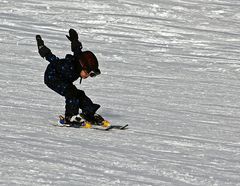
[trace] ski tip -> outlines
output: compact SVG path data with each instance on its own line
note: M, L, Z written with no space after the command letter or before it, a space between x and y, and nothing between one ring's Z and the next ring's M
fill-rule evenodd
M123 126L119 129L122 130L127 129L128 125L129 124L127 124Z
M116 129L123 130L127 129L128 125L129 124L127 124L122 126L120 125L112 125L106 128L105 130L108 131L112 129Z

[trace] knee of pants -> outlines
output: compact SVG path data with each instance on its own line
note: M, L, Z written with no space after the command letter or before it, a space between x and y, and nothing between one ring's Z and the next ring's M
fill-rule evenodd
M84 91L78 89L73 85L71 85L66 88L65 97L68 98L75 98L82 99L86 96Z

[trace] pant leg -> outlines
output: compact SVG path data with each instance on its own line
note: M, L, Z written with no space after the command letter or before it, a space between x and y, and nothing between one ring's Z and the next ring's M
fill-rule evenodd
M100 107L100 105L96 104L93 103L90 98L85 95L84 91L80 90L77 89L77 93L78 91L77 97L69 97L68 94L70 90L71 89L67 89L66 97L65 97L66 99L65 104L66 102L65 111L65 116L67 116L71 117L71 116L79 114L79 108L81 109L84 114L90 116L88 117L93 117L95 113Z
M65 116L68 117L69 117L79 114L79 103L80 103L79 99L75 98L66 98L65 103Z
M94 114L100 107L100 105L96 104L93 103L91 99L87 96L86 95L84 91L77 89L74 85L69 87L68 88L65 96L70 98L74 98L73 97L78 99L79 101L79 107L82 111L84 113L88 113L92 115L94 115Z
M73 84L74 83L66 81L59 77L59 76L55 68L55 67L50 64L45 71L44 82L48 87L60 95L65 97L65 116L70 116L77 115L79 112L79 107L80 101L78 97L75 93L77 89Z

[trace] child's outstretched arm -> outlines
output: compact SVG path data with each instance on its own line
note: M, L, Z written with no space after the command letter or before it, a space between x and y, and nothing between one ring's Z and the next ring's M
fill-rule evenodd
M50 49L44 45L44 41L42 39L40 35L36 35L37 44L39 55L40 53L40 56L44 58L44 57L48 57L47 56L52 54Z
M67 34L66 36L71 42L71 51L73 52L74 56L76 56L80 55L82 51L81 52L82 47L82 43L78 40L78 36L77 32L73 29L70 29L69 32L69 37Z
M60 59L53 54L52 53L50 49L44 45L44 41L42 39L40 35L36 35L36 36L38 51L41 57L46 58L46 60L50 62L51 64L51 62L55 62L59 60Z

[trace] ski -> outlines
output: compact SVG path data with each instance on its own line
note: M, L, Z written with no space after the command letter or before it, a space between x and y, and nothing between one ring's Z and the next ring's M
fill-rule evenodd
M60 114L58 123L54 124L54 126L64 127L79 128L86 128L98 130L109 131L113 129L123 130L127 129L128 125L129 124L121 125L114 125L110 124L110 122L104 119L99 115L97 115L97 117L101 117L100 123L92 123L87 121L83 121L79 122L79 121L68 123L65 122L65 117L61 115Z
M107 131L112 129L116 129L123 130L127 129L128 125L128 124L124 125L111 125L105 129Z
M127 129L128 125L128 124L124 125L109 125L111 126L104 128L106 127L98 127L94 126L90 129L102 130L105 131L109 131L113 129L123 130Z
M115 129L122 130L126 130L128 126L128 124L124 125L111 125L107 127L105 127L97 125L93 125L90 127L86 129L102 130L105 131L109 131ZM64 127L75 128L86 128L79 123L75 123L73 124L54 124L54 126Z

